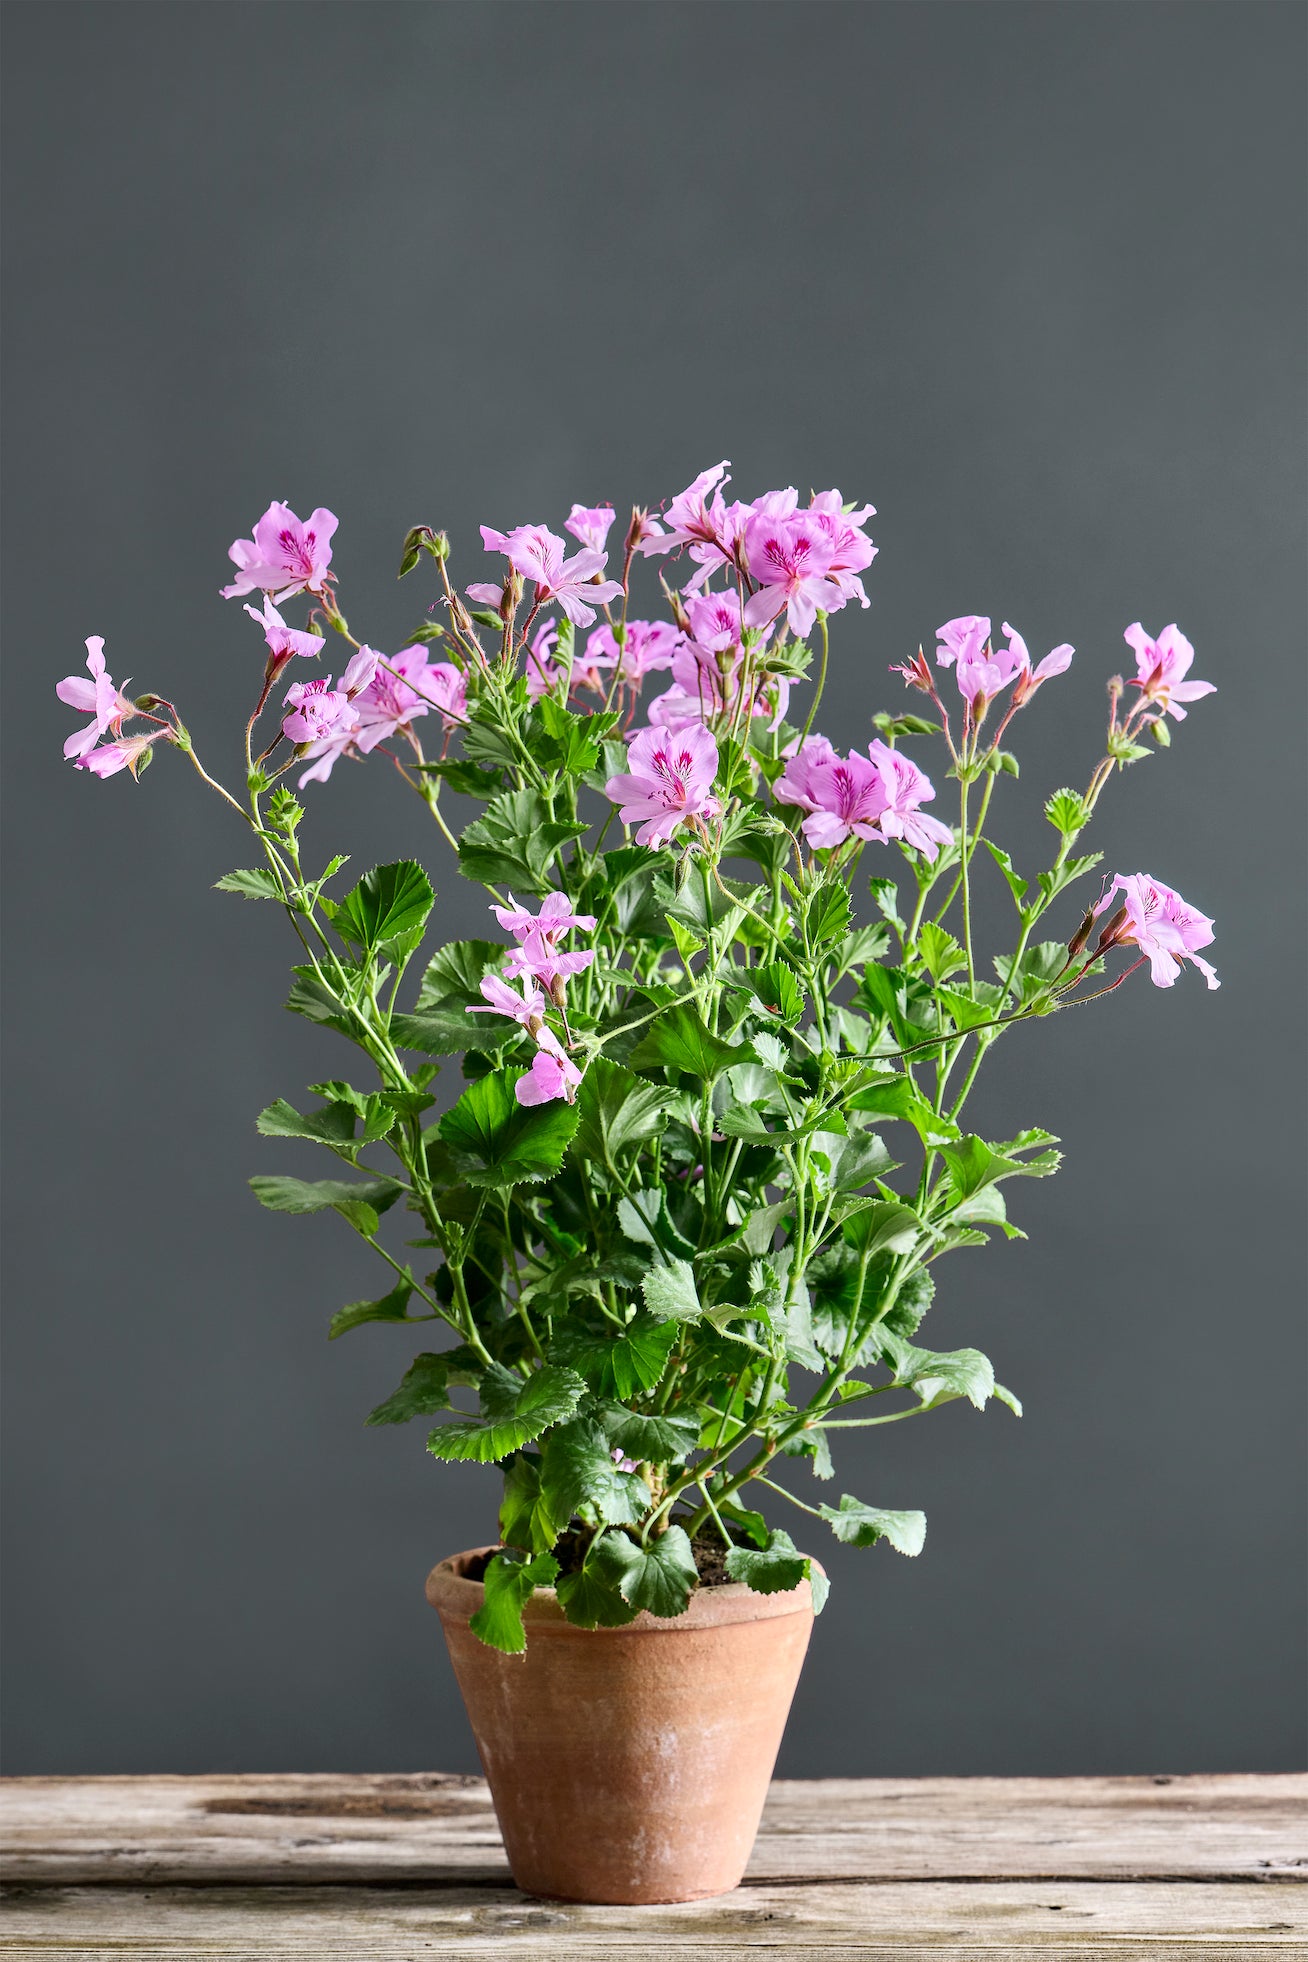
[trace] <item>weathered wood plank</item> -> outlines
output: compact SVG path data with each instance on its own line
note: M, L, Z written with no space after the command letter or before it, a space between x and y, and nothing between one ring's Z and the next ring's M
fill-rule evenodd
M922 1881L1012 1879L1182 1880L1187 1879L1308 1880L1308 1776L1169 1778L780 1781L773 1787L745 1886L817 1880ZM243 1885L410 1884L511 1887L487 1790L482 1780L439 1774L0 1780L0 1834L6 1878L30 1884Z
M540 1962L581 1955L589 1962L664 1962L683 1953L705 1962L780 1953L804 1958L948 1956L982 1961L1071 1962L1080 1957L1215 1958L1303 1954L1308 1946L1308 1894L1287 1882L1257 1883L1029 1882L759 1885L713 1901L636 1910L545 1904L478 1888L118 1888L13 1890L2 1926L5 1955L74 1958L176 1958L359 1957L386 1962L445 1953Z

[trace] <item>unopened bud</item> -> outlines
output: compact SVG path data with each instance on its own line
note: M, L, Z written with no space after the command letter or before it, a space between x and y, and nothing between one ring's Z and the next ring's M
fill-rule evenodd
M537 1014L533 1014L528 1017L527 1028L528 1032L534 1040L538 1039L540 1032L544 1026L543 1018Z
M648 512L646 507L633 506L631 518L624 545L624 552L628 557L633 553L646 535Z
M1123 905L1112 915L1101 934L1095 950L1096 954L1102 954L1121 943L1124 929L1128 923L1128 909Z
M161 698L153 694L147 693L135 698L135 707L142 712L149 712L159 706Z
M1067 944L1069 960L1074 959L1084 950L1094 929L1095 916L1093 911L1087 911L1080 926Z
M690 633L690 622L680 593L668 585L666 580L660 576L660 583L676 624L682 633Z
M523 587L522 573L515 567L511 567L505 579L499 610L501 618L507 623L512 619L522 599Z
M432 536L427 548L439 562L443 562L450 556L450 542L448 536L443 530Z
M556 975L551 983L549 992L554 1003L561 1010L565 1004L565 989L564 978L560 975Z

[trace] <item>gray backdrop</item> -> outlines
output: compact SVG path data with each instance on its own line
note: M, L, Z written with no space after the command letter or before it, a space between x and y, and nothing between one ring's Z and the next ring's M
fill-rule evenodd
M1179 619L1221 692L1109 795L1095 839L1111 867L1156 872L1217 918L1220 995L1189 974L1167 995L1140 976L1097 1010L1018 1033L977 1103L982 1128L1044 1123L1066 1140L1066 1172L1014 1202L1032 1239L952 1261L931 1339L986 1347L1028 1415L961 1407L844 1449L837 1489L930 1514L925 1556L820 1548L836 1580L781 1761L790 1774L1278 1769L1299 1760L1303 1732L1300 785L1303 753L1301 8L1276 5L381 5L11 5L8 24L8 1274L8 1771L472 1768L472 1749L421 1581L434 1558L490 1534L498 1480L426 1460L422 1433L361 1427L416 1345L376 1326L327 1347L326 1317L375 1278L342 1224L262 1215L243 1183L254 1170L310 1171L310 1150L255 1138L254 1112L340 1066L333 1039L280 1011L292 946L281 918L208 889L249 852L236 821L168 754L140 785L73 774L58 753L72 722L52 688L103 632L113 672L175 696L213 767L230 775L261 651L251 623L217 597L227 549L274 496L341 514L336 561L351 622L394 649L432 594L393 580L400 536L417 520L449 526L473 579L477 522L561 521L571 499L661 500L724 455L740 490L833 484L879 505L873 611L840 616L827 730L865 741L872 708L905 699L885 670L946 616L978 609L1079 654L1026 718L1023 777L997 800L1020 860L1044 849L1039 800L1089 771L1125 624ZM430 864L447 935L484 924L420 807L379 765L309 793L311 847Z

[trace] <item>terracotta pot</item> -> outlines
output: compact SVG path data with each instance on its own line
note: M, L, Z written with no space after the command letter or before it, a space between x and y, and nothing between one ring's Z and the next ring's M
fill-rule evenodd
M484 1599L482 1584L465 1576L485 1549L451 1557L431 1570L426 1597L437 1608L490 1788L515 1883L527 1894L591 1903L644 1904L690 1900L730 1891L740 1882L753 1842L814 1619L809 1585L765 1597L737 1583L698 1590L683 1617L667 1621L643 1612L624 1628L584 1631L566 1622L553 1590L537 1590L525 1606L526 1655L508 1656L479 1643L467 1624Z

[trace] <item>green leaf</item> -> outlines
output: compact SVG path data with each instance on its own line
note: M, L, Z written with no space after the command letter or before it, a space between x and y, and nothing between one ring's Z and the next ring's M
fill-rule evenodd
M1060 1163L1060 1153L1046 1152L1033 1159L1021 1161L997 1151L976 1135L967 1135L957 1142L944 1144L939 1147L953 1191L959 1200L966 1200L987 1184L1014 1176L1046 1176L1055 1171Z
M726 1569L732 1580L744 1582L751 1590L765 1595L789 1591L799 1586L806 1578L810 1581L814 1612L820 1612L828 1590L826 1579L809 1557L799 1552L788 1534L779 1528L769 1534L765 1549L734 1545L726 1556Z
M624 1237L638 1245L648 1245L669 1258L687 1260L694 1256L695 1248L677 1229L668 1212L666 1192L662 1188L648 1189L641 1188L620 1200L617 1210L619 1225Z
M1016 904L1020 910L1030 882L1020 877L1014 869L1010 855L1001 849L988 839L982 839L1003 874Z
M1051 795L1044 807L1044 814L1053 827L1064 837L1075 835L1089 820L1081 795L1073 790L1064 788Z
M546 1363L524 1381L497 1367L481 1379L482 1414L474 1418L462 1418L432 1431L426 1449L441 1460L498 1461L541 1435L548 1428L571 1417L587 1390L584 1381L573 1370Z
M660 1012L628 1059L632 1068L638 1070L662 1067L684 1072L704 1080L711 1080L732 1064L746 1059L750 1051L742 1044L725 1042L709 1030L694 1007L683 1002Z
M632 1607L646 1610L659 1618L671 1619L683 1614L699 1578L688 1538L682 1526L674 1525L643 1548L622 1533L608 1533L592 1550L592 1559L602 1575L608 1578Z
M883 1359L893 1369L896 1386L910 1388L924 1405L934 1406L965 1396L977 1409L982 1410L995 1389L993 1367L987 1356L974 1349L962 1349L950 1352L933 1352L917 1348L882 1330L881 1335Z
M950 974L966 965L966 957L961 946L953 936L933 921L927 921L919 930L918 945L926 966L937 981L947 979Z
M809 943L816 950L842 939L849 931L851 920L850 900L847 886L843 880L837 878L825 880L810 892L805 903L805 929Z
M526 1648L526 1635L521 1611L535 1588L551 1586L559 1574L559 1563L550 1553L541 1553L528 1560L510 1551L496 1553L489 1563L483 1578L485 1604L470 1617L469 1625L475 1635L486 1645L508 1654L522 1654Z
M487 973L498 969L505 952L504 944L486 940L474 939L447 943L436 952L424 971L415 1006L418 1011L456 1007L460 1009L471 1003L484 1001L479 985Z
M1042 901L1046 906L1065 889L1101 863L1103 853L1093 853L1079 857L1070 857L1057 867L1039 874L1038 883ZM1064 963L1067 954L1064 949Z
M573 1145L577 1155L602 1164L616 1165L619 1154L630 1147L648 1144L663 1130L671 1104L666 1091L637 1077L629 1070L601 1054L593 1058L578 1092L579 1120Z
M797 1023L804 1011L805 999L793 969L784 961L774 961L748 970L745 989L768 1016L787 1026Z
M661 1379L679 1332L675 1321L660 1322L646 1312L640 1312L628 1323L624 1332L611 1338L571 1331L557 1339L550 1352L582 1374L596 1394L625 1402L638 1393L650 1391Z
M371 953L384 942L395 941L416 944L434 903L434 894L424 870L412 860L372 868L336 907L333 923L340 933Z
M646 1309L660 1321L684 1321L697 1319L703 1311L692 1267L685 1260L675 1259L664 1266L651 1269L644 1279L642 1286Z
M539 1457L524 1452L513 1455L504 1465L504 1491L499 1514L500 1537L504 1547L515 1547L531 1552L552 1550L559 1536L560 1523L549 1511L541 1498L541 1463Z
M556 1588L557 1597L567 1620L572 1624L586 1629L620 1627L630 1623L640 1610L624 1600L613 1580L602 1571L603 1563L589 1557L580 1569L559 1579Z
M504 1187L551 1178L561 1169L562 1157L578 1126L577 1106L560 1101L533 1107L517 1103L511 1077L498 1071L474 1082L439 1123L438 1134L448 1147L458 1172L470 1184L480 1187Z
M518 1030L511 1022L489 1013L471 1015L458 1008L438 1008L410 1013L392 1013L389 1023L389 1035L396 1046L430 1055L448 1055L465 1052L486 1052L499 1049L518 1036Z
M353 1040L358 1040L359 1026L342 1000L319 980L312 967L306 965L292 968L296 977L285 1005L287 1009L323 1026L329 1026Z
M352 1303L334 1314L329 1325L329 1339L334 1339L363 1323L378 1321L404 1322L411 1320L407 1313L407 1305L413 1291L412 1277L406 1268L405 1275L388 1294L379 1299Z
M915 1246L922 1231L922 1224L917 1214L907 1206L883 1201L876 1201L844 1220L841 1230L845 1243L871 1255L882 1251L897 1255L908 1252Z
M369 1426L407 1422L416 1416L427 1416L451 1408L448 1391L452 1384L475 1387L481 1378L483 1365L465 1345L445 1352L423 1352L415 1358L396 1390L370 1413L366 1421Z
M586 823L553 819L543 798L535 791L521 790L504 793L492 801L484 814L466 829L458 846L461 873L482 885L506 884L540 893L549 891L548 867L564 843L585 834Z
M915 1334L932 1303L935 1291L934 1277L927 1268L918 1268L906 1276L901 1282L893 1304L885 1313L881 1322L882 1329L905 1338L910 1338Z
M249 1183L260 1203L270 1210L299 1214L313 1213L332 1207L341 1208L349 1204L364 1204L379 1214L393 1205L403 1188L393 1180L382 1178L359 1182L331 1180L309 1182L278 1175L252 1177Z
M331 1145L353 1145L355 1138L355 1114L345 1103L331 1102L322 1111L303 1116L284 1099L278 1099L256 1117L256 1128L263 1135L306 1139ZM394 1113L390 1113L387 1129L394 1120Z
M874 876L869 879L869 891L878 909L888 923L903 941L906 929L898 908L898 884L892 877Z
M915 1557L923 1550L926 1528L926 1515L920 1511L887 1511L867 1506L848 1494L843 1494L838 1509L823 1505L817 1509L831 1527L835 1537L843 1543L858 1546L871 1546L883 1537L902 1554Z
M651 1493L639 1476L620 1470L613 1460L607 1431L596 1421L587 1417L552 1430L542 1453L541 1499L550 1516L564 1529L575 1513L581 1512L589 1524L620 1525L637 1523L651 1506Z
M253 868L233 871L217 880L213 889L236 893L249 900L281 900L283 896L282 888L272 871L266 868Z
M637 1461L659 1465L682 1460L697 1446L700 1426L695 1416L637 1413L609 1404L602 1411L602 1420L612 1444ZM666 1328L673 1329L675 1325L667 1323Z
M937 990L938 999L953 1021L956 1028L962 1032L995 1021L993 1005L974 1000L968 995L942 985Z

